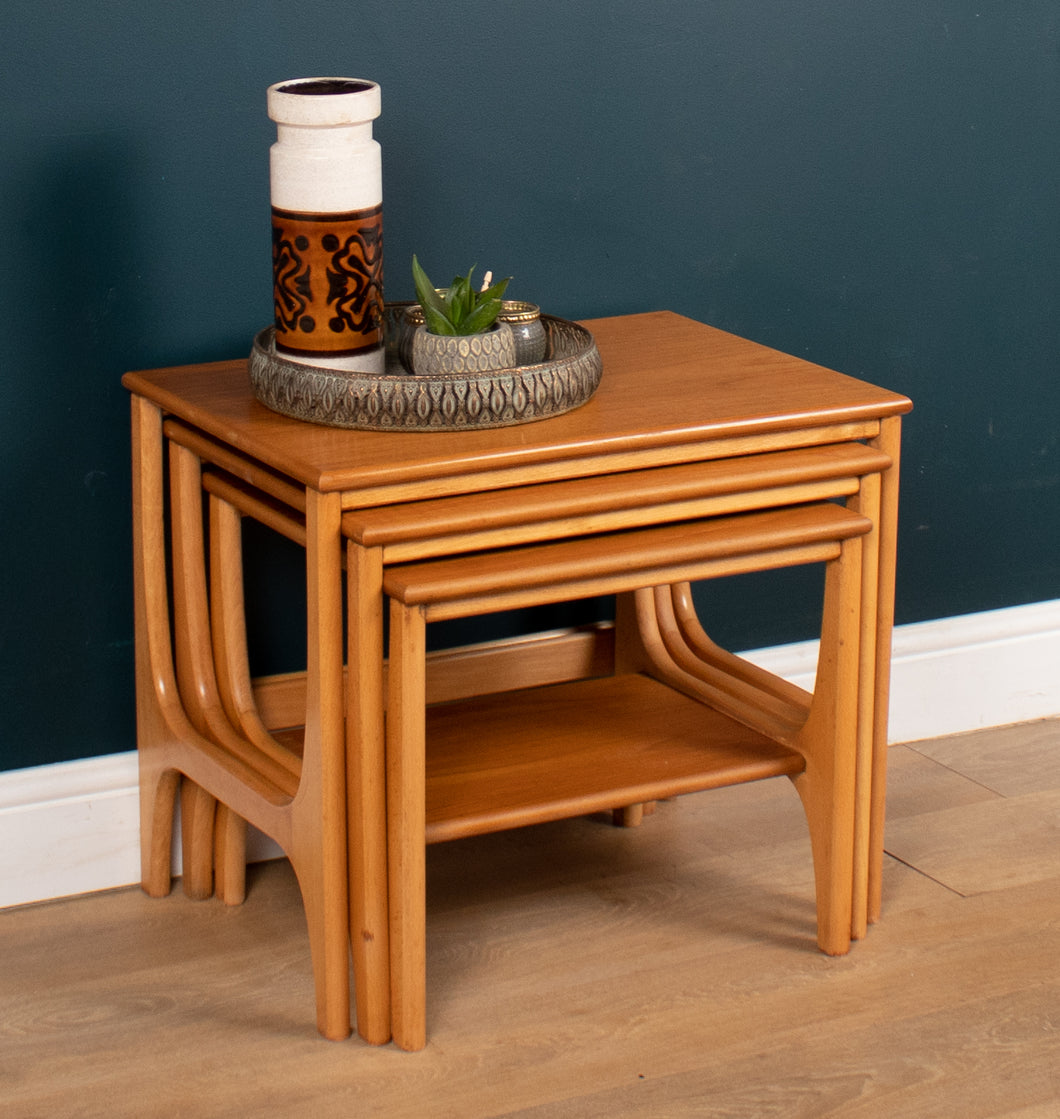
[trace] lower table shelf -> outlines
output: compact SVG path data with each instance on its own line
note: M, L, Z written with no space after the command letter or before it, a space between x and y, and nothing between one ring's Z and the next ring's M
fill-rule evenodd
M499 694L430 707L426 716L426 840L430 843L610 809L702 790L803 771L802 755L643 675L624 675Z

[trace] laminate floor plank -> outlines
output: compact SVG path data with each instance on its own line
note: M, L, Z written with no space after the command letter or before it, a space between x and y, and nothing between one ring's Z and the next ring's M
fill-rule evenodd
M978 782L1000 794L1009 797L1051 789L1060 789L1060 720L1052 719L971 732L911 744L909 748Z
M887 820L891 822L924 813L1000 799L1002 795L942 762L936 761L911 746L895 745L889 750L887 788Z
M307 937L295 880L285 860L252 867L247 901L235 909L173 895L154 901L133 888L0 912L0 1111L6 1119L202 1116L416 1119L592 1119L597 1116L741 1119L1056 1119L1060 1114L1060 878L1049 788L1055 723L1003 729L1004 752L1027 786L987 784L982 769L995 750L985 737L964 755L950 740L893 748L888 836L883 918L845 958L830 959L817 952L808 840L798 798L785 778L662 802L638 829L613 828L601 818L573 820L434 846L428 851L428 1048L419 1054L320 1039L315 1032ZM958 875L979 862L978 879Z
M1060 872L1060 788L950 809L889 822L886 843L889 853L964 896L1057 877Z

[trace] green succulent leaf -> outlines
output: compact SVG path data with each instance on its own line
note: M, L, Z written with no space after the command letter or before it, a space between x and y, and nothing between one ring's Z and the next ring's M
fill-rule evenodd
M462 332L468 334L478 333L489 329L493 324L502 308L502 302L498 299L492 299L481 304L464 319Z
M445 322L452 326L449 317L448 309L444 300L419 264L417 257L414 254L412 265L413 277L417 298L423 308L429 331L433 333L453 333L452 329L448 330L437 329L432 323Z
M441 335L454 335L458 333L454 325L447 316L438 312L432 308L424 308L425 324L430 333Z
M502 300L503 296L511 277L507 277L495 283L479 296L479 300Z
M476 292L472 284L473 266L465 276L455 276L448 289L440 294L413 255L413 276L417 297L424 311L425 323L430 333L446 335L465 335L479 333L490 328L502 309L502 297L511 277L498 281L482 292Z
M455 326L461 324L468 314L472 307L474 297L470 287L470 271L467 277L455 277L450 286L446 299L450 319Z

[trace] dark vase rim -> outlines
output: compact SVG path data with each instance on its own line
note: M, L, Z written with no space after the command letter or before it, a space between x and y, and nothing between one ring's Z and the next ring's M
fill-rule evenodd
M375 83L367 80L340 78L298 80L287 82L277 87L279 93L312 96L327 96L342 95L369 91L375 87Z

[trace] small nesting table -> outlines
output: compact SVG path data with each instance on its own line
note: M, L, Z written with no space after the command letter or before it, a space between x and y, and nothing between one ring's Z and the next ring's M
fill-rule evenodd
M418 1048L424 1040L421 915L422 845L426 842L610 807L632 822L651 798L758 777L790 775L807 804L818 884L819 944L841 953L879 916L900 427L908 399L666 311L589 321L605 366L597 395L575 412L535 424L475 432L424 434L347 431L310 425L272 413L252 397L244 360L126 374L133 412L137 693L143 886L153 896L170 889L170 840L177 793L181 789L185 892L242 899L246 820L277 840L292 862L306 904L321 1033L336 1039L350 1033L349 953L352 948L357 1030L366 1041ZM810 561L830 565L822 627L823 665L813 697L717 647L700 627L691 599L690 580ZM306 548L306 672L251 681L247 665L239 525L251 515ZM423 656L422 621L599 593L618 593L616 623ZM650 739L653 720L692 728L663 760L635 748L616 759L613 784L600 780L599 756L580 762L552 733L559 724L592 730L586 711L607 711L611 726ZM514 720L555 745L553 758L499 758L477 730ZM525 769L530 760L564 774L562 796L543 796L498 779L498 768ZM388 683L383 619L391 599L394 676ZM711 759L698 760L697 735Z

